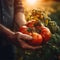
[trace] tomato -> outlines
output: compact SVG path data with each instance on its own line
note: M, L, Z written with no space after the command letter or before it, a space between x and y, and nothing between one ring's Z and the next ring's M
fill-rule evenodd
M30 44L34 45L38 45L42 44L43 39L41 35L35 32L33 32L31 36L34 38L30 41Z
M22 26L20 27L19 31L25 34L27 34L31 36L32 36L33 39L31 41L27 41L28 43L34 45L39 45L43 43L41 42L46 42L50 40L51 36L51 33L49 29L43 25L39 24L37 26L36 22L37 23L36 21L31 21L26 24L28 25ZM33 25L36 24L35 26ZM38 30L38 31L37 32L37 30Z
M24 34L32 35L31 31L32 33L32 31L33 30L26 26L21 26L19 30L21 32Z
M21 26L19 30L21 32L25 34L26 34L30 33L27 31L28 27L26 26Z
M37 21L33 20L28 22L27 22L26 26L30 27L34 27L34 23Z
M27 26L23 26L21 27L20 27L19 31L25 34L27 34L31 36L32 36L33 39L30 41L28 41L29 44L36 45L42 44L43 39L41 35L35 32L28 32L28 27Z
M42 28L41 26L41 33L40 34L42 35L43 39L45 42L49 41L51 37L51 33L49 29L48 28L43 26Z

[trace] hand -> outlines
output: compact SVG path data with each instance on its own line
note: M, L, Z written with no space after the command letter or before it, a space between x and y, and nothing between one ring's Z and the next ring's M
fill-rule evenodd
M25 49L36 50L42 48L42 46L32 46L27 43L24 41L20 39L19 41L18 39L19 44L21 48L27 50Z
M26 41L27 40L32 40L32 37L26 34L24 34L20 32L15 32L17 33L13 32L12 34L7 36L10 40L11 38L11 41L15 43L16 41L21 39Z
M32 40L32 37L26 34L24 34L20 32L17 32L12 35L10 36L12 37L10 37L13 43L17 46L21 47L22 49L26 49L35 50L43 47L41 46L32 46L25 42L25 40Z
M19 39L26 40L32 40L32 36L25 34L24 34L20 32L16 32L15 35L19 41Z
M32 37L26 34L24 34L20 32L16 32L15 34L17 38L18 43L18 47L19 45L22 49L26 49L35 50L41 48L43 47L41 46L32 46L25 42L24 40L32 40Z

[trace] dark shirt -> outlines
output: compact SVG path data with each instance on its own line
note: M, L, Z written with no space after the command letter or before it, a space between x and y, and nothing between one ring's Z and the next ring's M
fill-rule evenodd
M0 0L0 23L9 28L11 28L12 24L13 24L14 10L14 0ZM15 57L15 49L16 49L14 45L10 42L8 40L3 33L0 33L0 60L13 60Z
M10 27L12 25L14 13L14 0L0 0L1 2L0 3L1 3L0 7L1 5L0 9L1 11L0 15L1 15L0 19L2 24L7 27Z

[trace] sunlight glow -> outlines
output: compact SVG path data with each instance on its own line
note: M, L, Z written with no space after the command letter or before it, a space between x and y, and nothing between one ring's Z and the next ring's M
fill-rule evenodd
M26 0L27 3L31 5L34 5L35 4L37 0Z

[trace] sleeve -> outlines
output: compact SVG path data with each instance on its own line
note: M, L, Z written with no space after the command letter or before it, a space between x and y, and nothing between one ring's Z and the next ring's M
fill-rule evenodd
M14 3L14 8L15 14L16 12L20 12L24 13L24 9L22 4L22 0L15 0Z

